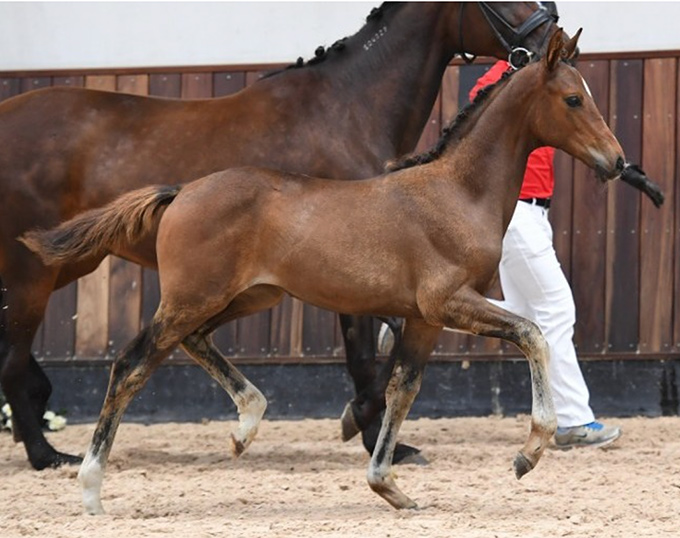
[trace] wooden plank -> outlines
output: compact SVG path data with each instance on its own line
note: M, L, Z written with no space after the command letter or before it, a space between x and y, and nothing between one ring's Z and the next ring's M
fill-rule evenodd
M48 76L44 76L42 77L31 77L25 78L21 80L21 93L23 93L51 86L52 78Z
M149 95L174 98L181 98L181 92L182 78L180 74L175 73L149 74Z
M111 257L106 257L95 271L78 280L77 287L77 315L75 353L78 358L90 358L101 357L106 354L108 346L109 300L110 272Z
M75 351L75 324L77 308L77 284L74 282L52 293L45 314L43 322L42 347L42 356L45 360L52 358L58 359L71 358Z
M12 77L8 77L6 78L0 78L0 101L10 98L21 93L21 79Z
M606 279L606 304L605 319L607 351L633 352L637 350L639 338L639 304L640 246L639 242L640 194L622 181L609 186L609 198L607 220ZM642 138L642 112L643 62L639 60L616 60L611 63L610 124L630 162L640 163ZM646 200L641 203L650 203Z
M85 84L85 76L60 76L52 78L52 86L80 87L83 87Z
M140 330L142 294L142 271L140 266L112 256L110 267L109 328L109 352L113 354L121 350ZM144 74L117 76L116 90L120 92L141 95L148 95L149 81L148 76Z
M99 90L106 91L116 91L116 77L112 75L86 75L85 78L85 86L89 89Z
M331 356L335 347L335 326L338 316L333 312L319 308L310 305L304 304L303 309L303 339L302 343L304 355L319 356Z
M100 357L106 354L108 348L109 310L109 294L111 257L106 257L94 272L79 279L77 283L77 309L75 353L77 357L86 358ZM86 76L84 81L85 86L90 89L115 91L116 81L114 76Z
M564 152L556 150L554 162L555 186L553 197L553 202L549 211L549 218L553 231L553 241L556 254L566 278L570 281L571 273L571 265L573 233L574 163L574 159Z
M602 353L605 348L604 337L605 267L606 231L606 210L607 196L593 171L580 162L576 162L574 168L573 235L571 284L576 305L577 320L575 330L575 342L579 353ZM609 63L605 61L581 63L579 68L589 85L596 103L604 117L608 116L609 87Z
M246 79L245 72L216 72L213 76L213 97L221 97L233 94L243 89L246 84Z
M47 360L51 358L61 359L72 357L75 353L77 308L77 293L78 287L77 282L72 282L63 288L54 292L51 296L43 319L42 340L43 358ZM25 88L31 90L46 87L53 83L62 85L66 84L66 79L62 77L54 80L50 77L42 77L38 78L25 79ZM68 81L70 85L82 85L83 81L82 77L74 77Z
M182 75L181 82L181 97L194 99L201 98L208 98L212 97L212 76L207 73L187 73Z
M250 86L259 80L267 74L267 71L257 70L250 70L246 72L246 86Z
M640 351L644 353L670 352L673 334L672 312L673 260L673 224L675 179L676 117L677 59L651 59L644 62L643 128L644 137L642 144L643 167L649 175L657 181L665 192L668 202L659 211L647 203L641 205L640 326Z

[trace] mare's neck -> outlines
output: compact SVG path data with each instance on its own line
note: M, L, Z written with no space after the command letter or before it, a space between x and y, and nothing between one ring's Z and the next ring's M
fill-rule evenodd
M330 97L335 101L332 106L340 106L352 111L355 136L370 138L372 147L379 153L376 157L381 163L412 151L415 147L435 102L446 67L457 51L457 28L453 33L449 27L460 6L444 3L424 4L412 3L383 8L381 16L371 20L355 35L346 40L346 50L333 54L313 68L319 72L327 85L333 88Z

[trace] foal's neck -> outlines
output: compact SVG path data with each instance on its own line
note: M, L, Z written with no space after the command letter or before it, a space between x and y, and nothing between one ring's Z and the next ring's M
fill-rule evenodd
M512 215L521 186L529 154L540 144L531 129L531 109L535 98L536 73L534 69L533 74L521 73L523 80L519 80L519 73L494 89L487 99L466 121L461 135L450 143L436 163L447 171L442 173L458 189L465 188L470 199L476 200L480 206L489 205L490 211L497 212L502 207L501 214L506 225Z

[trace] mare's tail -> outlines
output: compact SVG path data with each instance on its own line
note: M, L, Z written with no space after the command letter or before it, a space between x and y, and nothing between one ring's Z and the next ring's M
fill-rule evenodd
M105 206L84 212L50 230L31 230L18 239L39 256L46 265L54 265L78 261L85 258L110 252L122 244L135 242L155 225L158 219L158 209L171 203L182 188L181 186L166 186L162 185L143 188L123 195Z

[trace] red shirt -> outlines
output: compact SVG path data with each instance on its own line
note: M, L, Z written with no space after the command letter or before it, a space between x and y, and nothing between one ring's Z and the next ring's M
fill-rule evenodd
M520 193L519 198L552 198L554 187L554 168L553 161L555 148L545 146L536 149L529 156L523 182ZM472 101L481 88L494 83L500 79L502 75L509 67L508 61L498 61L491 69L480 78L470 92L469 97Z

